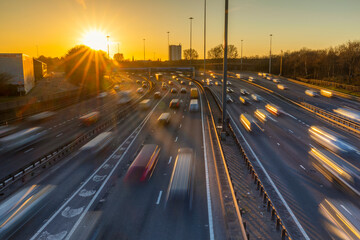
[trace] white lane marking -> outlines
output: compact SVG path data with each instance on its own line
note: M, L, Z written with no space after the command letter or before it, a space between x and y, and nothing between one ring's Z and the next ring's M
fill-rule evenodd
M168 162L169 165L171 163L172 157L171 155Z
M181 117L184 118L184 115Z
M277 143L278 146L280 146L280 143Z
M42 233L39 237L39 239L47 239L60 240L65 239L63 238L67 235L67 231L63 231L59 233L55 234L50 234L50 233L46 231Z
M67 207L62 211L61 215L66 218L71 218L76 216L82 213L84 209L84 206L79 208L73 209L69 208L71 207Z
M159 205L160 203L161 198L162 194L163 191L160 191L157 199L156 205Z
M255 153L252 149L244 136L241 132L236 123L231 116L227 110L227 113L236 129L238 133L239 133L249 149L252 155L253 155L259 166L262 170L272 186L282 202L294 221L295 223L306 240L310 240L309 236L307 234L298 220L295 215L292 211L282 195L269 175ZM219 100L218 96L216 94L216 96L218 99Z
M201 95L200 94L201 113L202 132L204 149L204 160L205 166L206 182L206 186L207 202L208 214L209 230L209 234L210 240L214 240L214 236L213 221L211 206L211 201L210 188L208 168L207 161L207 148L205 140L205 130L204 126L203 109L203 104Z
M58 133L60 134L56 135L56 138L60 137L60 136L64 134L62 133Z
M180 124L179 128L183 127L182 126L182 124Z
M292 130L288 129L290 131L288 132L294 133Z
M33 148L31 148L27 150L23 153L27 153L35 149Z
M285 114L287 115L296 120L298 119L292 115L288 113Z
M105 179L107 175L99 176L101 175L95 175L92 180L95 182L99 182Z
M304 170L306 170L304 166L302 165L299 166Z
M175 140L176 143L178 141L178 137L176 137Z
M88 197L94 195L96 191L94 190L90 190L82 189L79 194L79 196L84 197Z

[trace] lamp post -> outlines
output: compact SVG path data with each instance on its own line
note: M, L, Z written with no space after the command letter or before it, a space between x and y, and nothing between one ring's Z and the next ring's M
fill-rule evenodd
M110 36L108 34L107 39L107 48L108 52L107 50L108 54L108 58L110 59L109 54L109 40Z
M168 37L168 56L170 62L170 49L169 36L170 32L168 31L167 33Z
M193 17L188 18L190 19L190 64L191 66L192 54L192 23Z
M278 75L282 76L282 71L283 65L282 67L283 63L283 50L281 50L281 54L280 65L280 74Z
M225 18L224 37L224 50L223 69L223 89L222 100L223 104L222 121L222 131L225 131L226 127L226 96L227 76L227 60L228 40L228 7L229 1L227 0L225 0Z
M271 53L272 49L272 36L274 35L270 34L270 47L269 62L269 74L271 74L271 61L272 51Z
M241 72L243 68L243 40L241 40Z
M203 77L205 83L206 75L206 0L204 0L204 74L203 72L204 76Z
M145 62L145 37L143 40L143 50L144 60Z

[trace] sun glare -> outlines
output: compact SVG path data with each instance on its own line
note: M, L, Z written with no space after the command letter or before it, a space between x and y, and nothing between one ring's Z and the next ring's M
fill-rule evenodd
M105 34L100 31L95 30L91 30L84 34L82 42L83 42L83 44L95 50L101 50L106 51L107 45L107 39Z

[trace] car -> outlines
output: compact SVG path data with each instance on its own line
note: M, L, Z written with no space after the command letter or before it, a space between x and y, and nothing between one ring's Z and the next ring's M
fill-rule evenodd
M313 97L317 97L318 96L318 92L314 90L308 89L305 91L306 96L307 95Z
M138 80L135 82L140 85L142 83L140 82L142 81Z
M183 85L186 83L184 81L180 81L180 84Z
M251 98L255 101L257 102L261 101L262 98L260 98L262 97L257 94L251 94Z
M176 88L172 88L171 91L171 93L177 93L178 92Z
M209 82L207 82L208 87L209 86L213 86L213 84L210 80Z
M173 82L172 81L168 81L169 86L170 85L173 85Z
M98 94L97 98L104 98L108 95L107 92L102 92Z
M240 93L243 95L247 95L250 93L245 89L240 89Z
M280 83L279 79L273 79L272 81L275 83Z
M268 116L269 118L269 113L262 109L256 109L254 113L254 116L262 122L268 121L267 120Z
M228 95L226 97L226 102L229 103L233 103L233 102L232 98Z
M159 116L158 121L159 124L166 125L170 123L171 116L169 112L164 112L166 113L163 113Z
M234 90L228 87L227 87L226 91L228 92L226 93L233 93L234 91Z
M187 93L187 92L186 88L181 88L180 93Z
M277 84L278 89L283 90L284 90L288 89L286 85L282 84Z
M245 105L249 104L249 99L248 98L244 96L240 96L239 99L241 103Z
M215 83L216 86L221 86L221 83L217 81Z
M189 82L189 86L192 86L194 84L191 82Z
M178 99L172 99L170 102L169 107L172 108L179 108L180 106L180 100Z
M148 87L147 84L142 84L142 88L147 88Z
M155 92L154 94L154 98L157 99L161 98L161 93L159 92Z
M229 86L233 84L229 81L227 81L227 85L229 85Z
M283 112L281 108L273 104L269 103L265 105L265 109L272 114L276 116L278 116L282 114L283 114Z
M139 88L135 91L139 94L140 94L144 93L144 89L143 88Z
M192 99L190 100L189 111L192 112L197 112L199 110L199 106L198 101L197 99Z
M240 121L241 123L248 132L253 132L255 127L255 122L253 118L248 114L246 113L244 113L240 115Z

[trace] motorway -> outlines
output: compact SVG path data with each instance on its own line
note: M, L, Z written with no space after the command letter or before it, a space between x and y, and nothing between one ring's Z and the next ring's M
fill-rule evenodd
M209 176L213 171L207 165L210 151L204 130L203 105L198 112L189 112L190 87L187 81L182 85L175 81L167 90L159 90L159 84L155 90L161 91L162 97L159 101L150 94L151 104L150 109L135 109L107 131L112 131L113 138L108 146L96 155L76 151L56 165L30 181L22 188L7 199L11 203L22 198L24 192L36 200L24 209L19 208L20 216L11 221L0 233L12 239L172 239L214 239L214 235L218 239L225 235L224 216L217 209L220 196L217 187L210 178L215 179L215 176ZM195 188L192 208L188 209L186 203L175 203L167 202L167 193L171 175L178 149L182 147L191 147L195 153L195 177L194 182ZM123 180L126 171L143 144L156 142L161 148L160 157L150 180L141 185L128 185ZM171 112L171 123L167 126L158 126L157 119L162 112ZM114 99L110 99L99 108L103 115L110 114L114 106ZM36 150L32 151L35 157L41 155L45 147L43 141L36 144ZM182 101L179 109L169 109L169 104L174 97ZM81 128L73 126L66 127L70 134L81 134ZM53 124L60 120L56 118L43 124ZM178 88L178 93L170 93L170 87ZM180 87L185 87L188 93L180 93ZM88 112L94 102L90 102L87 108ZM59 133L54 131L52 138ZM16 156L25 153L21 151ZM63 132L65 127L60 125ZM137 77L131 76L135 81ZM8 204L6 199L3 204Z
M348 133L320 120L313 115L247 82L232 77L227 80L233 84L227 87L233 88L234 92L229 94L235 102L227 104L231 121L235 124L236 133L239 138L244 137L251 154L253 164L258 167L259 171L264 170L262 181L267 182L272 186L267 190L273 194L269 196L280 211L280 215L289 229L295 227L299 233L294 239L330 239L326 221L319 211L319 205L326 199L339 199L344 202L352 202L357 204L357 199L347 194L330 182L311 165L308 154L311 145L317 145L309 139L308 128L313 125L324 126L345 136L349 143L359 148L359 139ZM272 103L282 108L284 114L277 117L273 115L265 123L255 120L258 126L258 132L247 132L240 122L239 117L241 113L247 113L252 116L257 108L264 109L265 103ZM285 91L278 90L271 82L252 75L256 78L256 83L291 98L296 99L300 93L291 87L295 84L285 83L290 88ZM250 94L255 93L264 98L258 102L252 100L249 94L250 104L244 105L239 101L240 89L246 89ZM213 85L209 87L221 102L222 86ZM359 152L347 157L348 161L359 167ZM320 97L312 99L319 102L318 106L322 106L323 101ZM305 90L301 90L304 97Z

